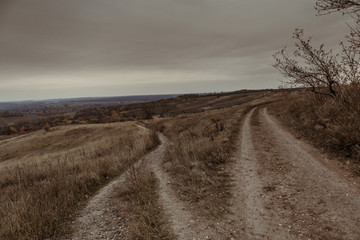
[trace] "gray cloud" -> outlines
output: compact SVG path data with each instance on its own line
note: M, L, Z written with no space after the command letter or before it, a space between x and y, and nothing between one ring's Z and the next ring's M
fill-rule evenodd
M314 0L262 0L258 1L244 0L122 0L2 0L0 6L0 100L15 99L103 95L140 94L153 93L157 88L160 93L189 91L190 88L193 92L224 90L251 88L276 87L279 76L271 66L273 53L284 46L292 44L291 34L295 28L305 28L307 32L315 36L315 42L326 41L333 47L346 32L345 19L339 15L315 17Z

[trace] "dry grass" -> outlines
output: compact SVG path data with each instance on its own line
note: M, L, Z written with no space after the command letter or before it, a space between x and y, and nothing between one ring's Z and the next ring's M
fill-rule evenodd
M112 124L60 127L49 132L40 131L11 139L0 141L1 154L0 163L0 239L43 239L56 237L67 231L69 227L66 223L73 218L74 211L79 208L79 204L83 202L103 184L122 173L138 159L156 144L156 136L130 123L118 123Z
M307 139L313 142L316 146L327 149L331 152L335 153L339 156L354 160L360 165L360 86L354 86L347 90L348 103L344 103L334 99L317 96L309 92L301 91L285 94L283 96L283 101L273 105L271 109L273 113L285 124L294 130L299 136Z
M175 237L171 230L164 212L159 203L158 182L153 173L143 167L136 168L132 168L125 182L125 185L118 189L116 196L123 201L122 207L120 206L119 210L127 219L126 225L129 232L129 238L133 239L150 240L154 239L165 240L175 239Z
M255 107L265 105L272 101L272 95L254 94L241 105L217 110L211 110L201 113L190 114L177 117L154 121L151 127L163 132L169 138L170 142L164 157L163 166L173 179L171 186L175 191L180 199L187 202L194 212L207 217L220 218L229 211L232 188L232 178L230 175L229 167L232 162L232 155L235 150L241 123L245 114Z
M220 217L228 211L229 200L230 196L231 181L228 170L227 164L231 162L231 155L237 135L238 135L240 122L244 113L244 108L232 108L210 111L203 113L189 115L162 121L156 124L158 128L162 130L171 142L165 154L164 163L164 167L170 174L174 181L171 182L173 188L182 200L190 202L194 210L201 214L214 217Z

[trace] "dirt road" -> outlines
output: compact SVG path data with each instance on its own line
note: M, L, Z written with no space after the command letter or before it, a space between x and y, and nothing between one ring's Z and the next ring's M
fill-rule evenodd
M236 188L235 188L233 209L235 220L239 226L243 226L237 239L360 239L360 194L358 188L352 183L324 164L324 157L315 149L296 139L282 128L268 113L266 109L255 109L248 113L243 124L237 153L235 154L236 162L234 169Z
M126 177L122 177L112 182L100 190L89 202L85 209L81 213L74 223L75 232L71 238L71 239L76 240L89 239L87 240L104 239L123 239L126 230L125 228L124 219L117 215L116 209L111 200L114 190L116 186L123 183Z
M168 144L167 138L163 135L159 133L159 138L161 143L156 149L148 154L139 161L137 165L141 164L151 169L159 181L159 189L160 203L170 221L170 226L178 239L189 239L193 240L208 239L221 239L225 236L232 236L232 232L227 221L221 222L207 219L197 216L190 211L189 203L184 202L179 199L170 184L171 180L170 176L165 172L162 163L163 154ZM116 189L120 185L126 180L126 172L121 177L113 181L103 188L95 195L91 198L87 206L82 211L74 223L74 235L70 238L74 240L87 239L91 240L100 239L127 239L125 219L116 214L116 207L111 200Z
M189 204L179 200L170 185L171 179L162 166L162 157L167 145L167 139L160 134L161 145L143 159L159 180L159 187L160 203L170 219L170 224L178 239L304 239L360 239L360 191L356 185L327 163L326 157L317 150L292 136L275 120L270 116L265 108L256 108L249 112L245 117L237 143L237 150L233 156L233 165L229 167L234 185L231 213L222 220L215 220L201 219L190 211ZM122 177L104 188L91 201L81 217L77 221L78 231L72 239L123 239L124 224L122 219L118 219L111 211L110 198L115 185L121 184Z

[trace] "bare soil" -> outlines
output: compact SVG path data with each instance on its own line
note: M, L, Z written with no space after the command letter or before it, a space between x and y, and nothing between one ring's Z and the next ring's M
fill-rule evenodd
M122 239L126 233L124 221L126 221L122 217L117 214L116 208L111 200L116 186L123 183L125 179L125 176L123 176L118 179L112 182L100 190L89 202L85 209L81 213L74 223L76 231L71 239L76 240L89 239L87 240L98 239Z
M238 151L234 154L235 164L233 167L233 173L235 185L232 211L234 215L230 217L233 218L235 224L242 227L237 234L236 239L290 239L286 231L285 233L277 231L276 223L272 221L272 216L268 213L263 200L264 194L264 184L261 180L259 175L260 169L256 156L256 151L252 135L251 120L253 115L254 109L246 115L241 131L238 142Z

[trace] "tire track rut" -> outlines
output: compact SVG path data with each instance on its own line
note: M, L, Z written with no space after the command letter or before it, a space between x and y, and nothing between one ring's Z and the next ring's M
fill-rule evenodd
M258 147L257 155L260 160L259 164L263 170L261 174L263 181L267 183L265 188L270 199L265 205L282 220L280 224L288 230L294 237L308 239L360 239L360 231L359 227L360 219L360 195L358 189L344 177L323 164L325 157L318 150L293 137L290 133L283 129L280 124L270 116L266 109L260 109L256 118L258 134L255 143Z
M258 173L261 171L256 155L256 149L253 142L253 134L251 126L251 121L255 108L246 115L242 126L237 145L237 151L234 155L235 164L232 168L232 173L235 184L232 203L232 210L233 216L229 217L233 219L233 224L237 225L240 230L236 239L289 239L289 236L287 232L277 228L272 215L265 207L263 186L264 186Z

